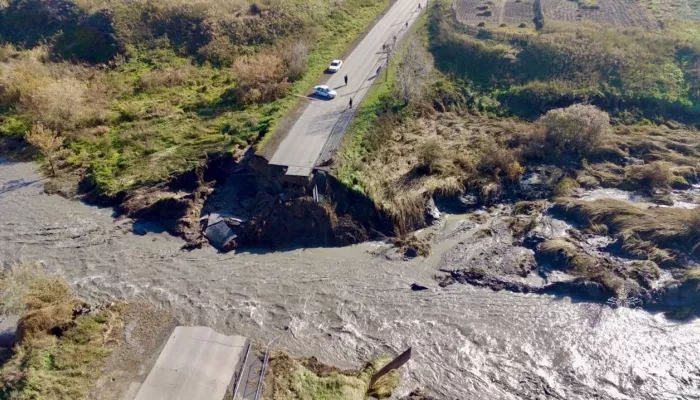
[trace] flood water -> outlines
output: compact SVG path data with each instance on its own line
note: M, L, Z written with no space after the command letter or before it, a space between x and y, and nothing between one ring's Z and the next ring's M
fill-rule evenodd
M412 345L414 358L404 367L399 396L421 386L441 398L454 399L700 399L700 322L677 323L641 310L615 309L546 296L513 294L455 284L441 289L433 278L442 253L458 243L460 237L448 234L429 260L395 261L369 253L380 245L374 242L340 249L299 249L287 251L220 254L211 248L181 252L182 240L155 231L139 237L128 231L129 221L114 220L111 211L44 194L31 163L0 164L0 262L6 265L20 259L42 259L48 268L66 277L79 294L92 301L145 300L171 309L182 324L208 325L226 334L241 334L265 343L280 336L279 345L298 355L312 355L340 367L357 367L370 357L386 352L397 354ZM429 287L427 291L411 292L412 282ZM443 229L453 229L454 222Z

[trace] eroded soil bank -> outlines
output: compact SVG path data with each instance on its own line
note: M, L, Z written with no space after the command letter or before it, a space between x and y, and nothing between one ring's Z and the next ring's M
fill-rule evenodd
M251 152L235 160L230 154L214 154L207 157L201 167L173 178L167 182L119 193L113 197L95 196L91 187L81 184L74 190L62 188L60 182L50 181L46 192L60 194L69 198L79 198L91 204L114 207L116 215L135 220L133 231L139 235L154 229L163 229L185 240L187 249L198 248L208 242L224 253L239 247L263 246L274 248L285 246L340 246L358 243L391 234L394 225L366 196L347 189L331 175L320 172L311 178L294 181L285 180L284 171L269 165ZM206 228L221 222L214 233Z

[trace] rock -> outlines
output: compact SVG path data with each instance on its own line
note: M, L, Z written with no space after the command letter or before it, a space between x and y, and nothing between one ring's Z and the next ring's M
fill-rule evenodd
M682 283L673 284L665 288L657 295L658 301L663 305L669 307L692 307L700 310L700 290L697 289L700 285L700 280L691 279Z
M436 206L433 198L430 198L426 206L425 211L426 222L429 224L432 224L439 220L441 216L440 212Z
M423 291L428 290L428 288L424 286L414 283L412 284L411 285L411 290L414 291Z
M414 247L408 247L405 251L404 256L408 258L414 258L418 256L418 253L416 248Z
M653 203L660 205L669 206L673 206L674 202L672 198L667 194L663 193L657 193L653 195L652 199L651 199Z

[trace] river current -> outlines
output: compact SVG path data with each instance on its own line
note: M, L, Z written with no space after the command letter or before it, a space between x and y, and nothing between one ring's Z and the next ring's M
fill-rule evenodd
M224 255L211 248L182 252L182 241L152 227L146 235L138 236L130 231L131 221L114 219L111 210L44 194L41 179L31 163L0 163L0 262L7 265L21 259L42 261L50 271L64 275L81 296L96 302L128 300L147 301L170 309L182 324L208 325L226 334L241 334L265 343L279 336L278 345L297 355L317 356L320 360L343 368L360 367L365 360L382 353L397 354L412 345L414 358L402 369L403 380L396 398L419 386L444 399L700 399L700 322L679 323L642 310L610 307L548 296L515 294L455 284L441 289L433 278L443 253L458 243L458 235L437 245L431 258L402 261L374 254L380 243L369 243L343 248L294 249L285 251L254 251ZM411 283L427 286L429 290L412 292Z

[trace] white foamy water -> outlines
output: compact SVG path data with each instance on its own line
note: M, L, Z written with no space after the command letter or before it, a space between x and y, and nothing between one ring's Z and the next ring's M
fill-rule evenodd
M171 309L183 324L205 324L227 334L236 333L266 342L281 335L280 345L299 355L312 355L341 367L357 367L370 357L386 352L397 353L412 345L414 357L405 367L399 395L421 385L445 399L699 399L700 393L700 323L679 324L641 310L613 309L544 296L515 294L459 285L439 288L433 279L439 254L430 260L392 261L369 254L375 243L337 249L315 249L223 255L210 248L188 252L179 251L183 241L158 232L139 237L123 229L129 224L113 220L111 211L43 194L31 164L0 164L0 261L6 264L21 259L42 259L50 269L64 275L82 295L93 301L144 300ZM410 285L415 282L430 287L426 292L411 292Z

